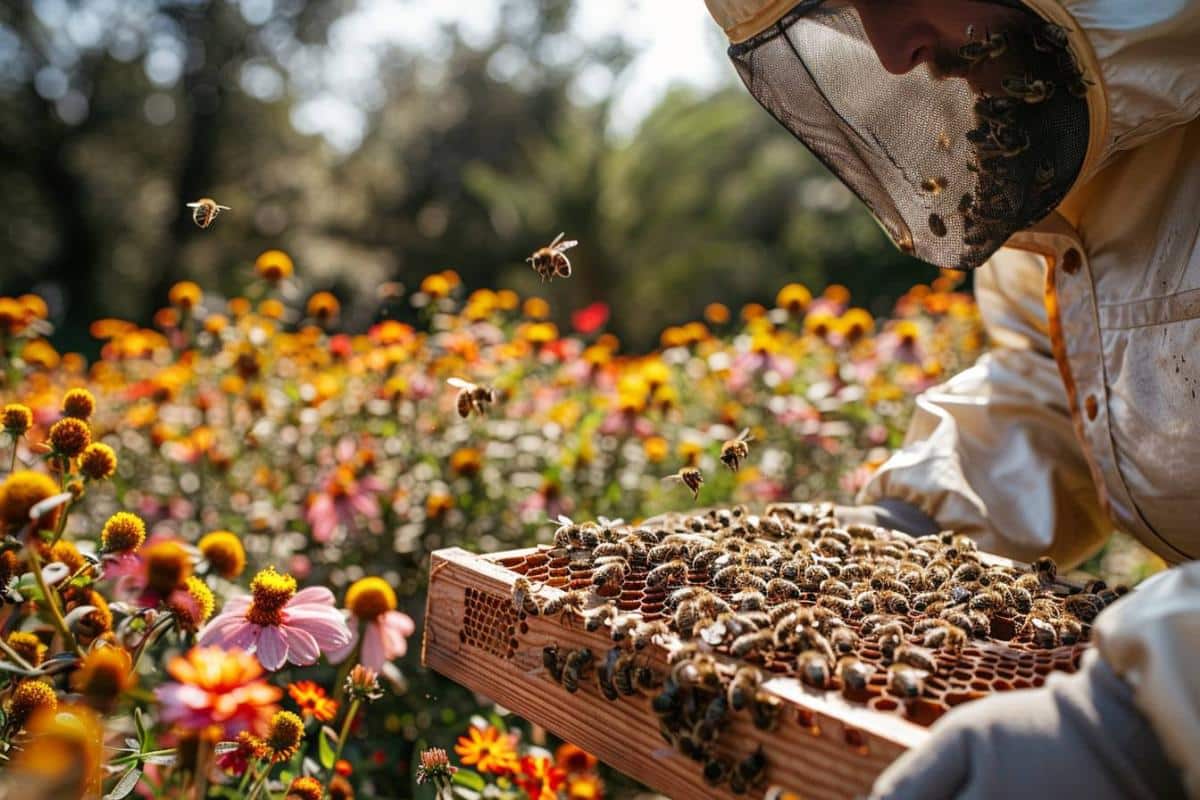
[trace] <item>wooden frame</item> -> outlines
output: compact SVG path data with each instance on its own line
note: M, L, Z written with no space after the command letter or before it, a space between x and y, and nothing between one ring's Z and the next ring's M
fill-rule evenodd
M480 556L451 547L432 554L422 654L422 663L590 752L616 768L673 798L734 798L726 785L716 789L703 782L700 765L681 755L662 739L647 696L605 700L592 680L582 681L577 694L569 694L547 674L542 664L542 648L553 643L563 650L588 646L599 658L613 646L606 629L589 633L580 625L564 625L556 617L520 617L511 606L511 589L517 575L499 562L537 551L533 549ZM834 693L816 692L789 678L774 678L763 687L785 702L779 726L769 734L754 728L747 713L735 714L719 739L718 752L739 760L761 745L768 760L767 783L743 796L760 797L766 788L777 787L806 799L847 798L867 794L874 780L894 759L929 736L927 729L897 716L850 704ZM667 671L666 648L656 644L645 651L649 663L663 673ZM558 590L547 586L538 593L547 597Z

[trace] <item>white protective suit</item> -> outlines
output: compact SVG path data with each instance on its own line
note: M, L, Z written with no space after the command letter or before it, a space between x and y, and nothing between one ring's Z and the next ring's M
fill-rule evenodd
M1133 687L1135 703L1150 722L1191 797L1200 797L1200 565L1192 560L1200 555L1200 119L1200 0L1027 0L1029 9L1068 30L1072 47L1093 84L1087 94L1091 136L1082 171L1055 214L1015 236L976 273L976 293L994 348L974 366L922 395L905 446L880 468L858 498L864 504L900 499L926 512L940 527L969 533L988 551L1027 561L1046 553L1067 564L1077 563L1102 545L1113 525L1132 534L1175 567L1100 615L1093 632L1099 654ZM795 3L766 0L707 0L713 14L735 43L756 35L778 21Z

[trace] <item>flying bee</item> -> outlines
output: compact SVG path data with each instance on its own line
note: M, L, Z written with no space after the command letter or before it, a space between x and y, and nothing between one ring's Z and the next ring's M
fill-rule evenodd
M575 693L579 687L579 680L585 677L587 672L591 667L594 661L594 657L590 649L583 648L569 653L564 660L562 686L570 693Z
M550 281L556 277L567 279L571 274L571 265L565 251L576 246L578 242L574 240L563 241L564 233L560 233L550 244L537 250L527 260L543 282Z
M1053 95L1055 87L1053 82L1037 79L1033 79L1030 75L1022 76L1007 76L1002 79L1001 84L1007 94L1030 104L1037 104L1049 99Z
M656 588L660 586L678 586L686 582L689 568L687 562L679 559L657 566L648 572L645 579L646 588Z
M559 657L559 651L557 645L551 644L544 647L542 653L542 659L543 665L552 678L557 682L561 683L563 678L563 662Z
M845 656L837 662L836 673L842 684L843 691L847 690L860 692L866 689L869 681L875 670L873 666L852 656Z
M662 479L664 482L677 481L686 486L692 493L694 499L698 499L700 488L704 482L703 476L700 470L695 467L688 466L680 469L677 473L667 476Z
M460 417L467 418L474 412L482 416L487 413L491 405L495 400L495 391L490 387L474 384L457 377L452 377L446 380L449 385L459 390L456 400L457 411Z
M192 209L192 218L194 223L202 229L209 227L215 220L221 211L230 209L229 207L217 204L212 198L204 197L195 202L186 204L188 208Z
M741 461L747 459L749 454L749 442L753 440L749 428L744 428L735 438L724 442L721 448L720 461L736 473L739 469Z
M830 673L829 663L825 654L815 650L807 650L799 654L797 663L801 678L803 682L818 689L824 689L829 685Z
M926 673L905 663L895 662L888 667L888 687L894 694L907 699L912 699L920 696L924 690L924 680Z

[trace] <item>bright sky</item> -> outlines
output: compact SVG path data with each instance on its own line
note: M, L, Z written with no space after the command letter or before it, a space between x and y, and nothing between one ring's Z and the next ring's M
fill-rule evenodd
M360 0L358 9L337 22L330 33L332 51L321 56L325 91L298 107L293 118L298 129L324 135L338 148L353 149L362 133L362 106L369 106L381 95L372 85L377 59L375 52L382 46L395 43L411 47L430 47L442 25L456 25L469 44L484 45L489 41L497 21L499 0L470 0L453 4L438 0ZM569 33L583 42L619 33L639 48L639 57L621 82L613 88L617 96L614 124L619 134L630 131L670 85L681 82L708 88L733 78L733 69L723 57L723 37L700 0L580 0ZM611 77L599 71L581 76L578 89L583 96L609 89ZM496 70L518 72L523 56L515 51L510 58L496 60ZM560 44L570 48L570 40Z

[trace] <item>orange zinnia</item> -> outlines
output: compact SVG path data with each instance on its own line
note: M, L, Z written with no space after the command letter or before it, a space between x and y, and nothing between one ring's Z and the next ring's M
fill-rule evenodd
M518 770L518 760L512 737L502 733L492 726L482 729L472 726L468 731L466 736L460 736L454 750L460 757L463 765L476 767L478 771L502 775L514 773Z
M304 680L289 684L287 691L305 716L311 716L322 722L327 722L333 719L336 715L339 705L337 701L328 697L325 690L313 681Z
M167 672L178 681L157 687L156 694L163 708L162 719L188 730L201 731L217 727L227 740L245 729L261 735L267 731L282 694L281 690L261 679L263 670L256 657L240 650L225 651L217 647L198 647L168 662Z

